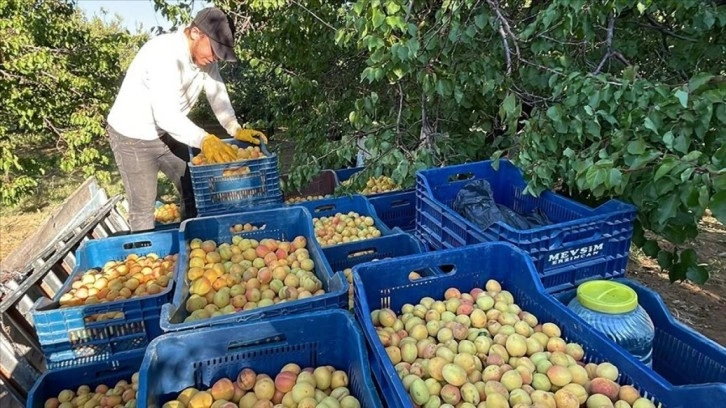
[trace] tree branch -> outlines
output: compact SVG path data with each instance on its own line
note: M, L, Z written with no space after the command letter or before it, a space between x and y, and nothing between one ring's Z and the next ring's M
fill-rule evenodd
M505 56L507 68L507 75L511 75L512 70L511 57L511 51L507 40L507 36L501 24L500 25L499 30L498 30L502 39L503 44L505 51Z
M512 43L514 46L515 52L518 60L521 60L521 56L517 41L517 38L513 33L507 19L503 15L498 5L498 0L486 0L490 7L495 13L500 23L499 29L499 33L502 38L503 46L505 50L505 57L507 65L507 75L511 75L512 69L511 49L507 37L511 38Z
M310 14L319 21L323 24L329 28L334 31L336 31L336 29L331 25L325 21L321 18L296 0L288 0L289 2L294 4L300 7Z
M425 94L422 94L421 107L421 129L419 139L424 142L426 148L431 150L433 143L432 145L431 136L432 132L427 115L426 104L426 99Z
M542 69L555 74L562 76L566 76L565 74L561 72L548 67L525 59L520 59L520 61L528 65L530 65L537 68Z
M640 24L642 27L655 29L666 35L686 41L693 42L697 42L697 40L689 37L674 33L654 19L651 15L646 13L645 15L648 20L651 24Z
M627 66L629 66L631 65L629 61L618 51L613 51L612 53L611 51L611 56L614 57L619 60L624 64Z
M400 97L399 100L399 106L396 124L396 132L398 138L400 134L400 127L402 112L404 97L404 93L401 85L400 82L397 82Z
M492 8L500 21L500 24L504 26L504 29L509 37L511 38L514 45L517 58L521 57L520 51L517 42L517 37L513 33L510 26L508 21L503 15L498 5L498 0L487 0L487 2Z
M61 151L60 143L64 142L64 138L62 134L59 129L57 129L47 117L44 117L43 120L47 127L49 127L52 132L58 136L58 138L56 142L56 150Z
M594 71L593 70L593 74L597 75L601 70L607 60L611 57L612 51L612 45L614 30L614 26L615 18L613 12L609 16L607 31L606 44L606 51L601 60Z

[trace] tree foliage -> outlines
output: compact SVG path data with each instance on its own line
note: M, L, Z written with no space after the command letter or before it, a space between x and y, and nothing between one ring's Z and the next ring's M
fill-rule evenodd
M412 186L416 170L424 167L487 158L509 157L524 170L532 195L553 187L593 205L615 196L639 207L634 242L670 270L671 280L688 279L701 283L709 276L692 251L678 249L698 234L697 223L708 207L719 221L726 222L726 71L726 10L719 2L694 0L555 0L551 1L447 0L363 0L348 2L257 0L247 1L219 0L216 5L231 12L237 22L241 65L226 71L235 100L253 126L281 128L296 144L293 183L309 179L318 169L352 163L360 140L369 156L367 174L387 173L404 186ZM155 0L158 7L180 22L189 17L163 0ZM671 251L660 247L656 240L644 238L647 230L675 245Z
M412 187L416 169L487 158L508 157L524 170L532 195L551 187L594 206L613 196L638 205L634 242L668 269L672 280L706 281L708 273L692 251L682 247L698 234L697 223L708 208L719 221L726 222L726 9L719 0L510 0L361 0L353 2L309 0L216 0L215 5L231 13L236 22L240 63L222 67L234 105L250 127L277 131L297 145L290 186L298 186L323 169L353 165L359 143L368 155L366 175L387 173L403 186ZM86 21L71 1L0 0L0 164L3 187L0 198L10 204L34 189L44 169L37 159L51 149L62 151L62 169L91 172L110 160L103 147L103 120L118 89L127 62L144 39L98 21ZM193 1L153 1L176 25L190 21ZM666 248L649 236L671 242Z
M79 170L88 175L96 173L101 166L109 163L108 153L104 151L104 119L119 88L125 66L143 38L122 30L117 22L107 25L99 20L87 21L73 3L60 0L35 1L29 0L0 0L0 130L0 177L3 187L0 191L0 200L5 204L13 204L34 191L46 170L43 159L54 154L61 154L60 166L62 171L69 172Z

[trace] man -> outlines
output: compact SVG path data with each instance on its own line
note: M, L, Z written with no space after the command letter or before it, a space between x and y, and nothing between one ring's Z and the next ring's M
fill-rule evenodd
M203 90L217 119L229 135L246 142L257 144L268 139L263 133L254 130L242 129L236 118L225 86L219 72L218 61L237 61L233 46L234 23L220 10L212 7L201 10L189 26L177 32L159 35L143 45L129 67L120 90L107 118L107 131L111 147L124 184L129 205L129 221L132 232L154 229L154 210L157 192L157 175L160 170L172 181L181 197L181 214L183 219L194 217L196 213L190 175L187 165L189 158L187 145L199 148L211 163L230 162L235 156L233 148L193 123L187 116Z

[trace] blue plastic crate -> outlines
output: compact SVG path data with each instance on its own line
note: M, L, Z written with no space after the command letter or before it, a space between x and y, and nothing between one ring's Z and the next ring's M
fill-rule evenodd
M467 292L476 287L483 288L488 279L495 279L501 283L503 288L511 292L517 304L523 309L534 314L540 322L553 322L561 328L563 337L566 341L580 343L585 351L585 360L595 362L609 361L619 368L620 376L618 380L621 384L632 384L645 395L668 408L679 407L708 406L726 396L726 387L704 387L698 390L694 388L688 398L676 399L681 393L672 393L669 385L653 376L652 372L606 338L581 322L576 315L546 293L538 278L531 259L521 250L508 243L501 242L480 244L468 247L426 253L363 264L354 267L355 315L372 350L372 369L389 407L410 407L412 403L378 337L370 318L373 309L390 308L399 313L405 303L417 304L423 297L429 296L441 300L446 289L453 287ZM411 282L407 277L406 270L435 267L451 271L448 275L425 278Z
M497 171L492 165L492 160L418 171L416 179L417 231L426 238L432 246L439 248L452 248L483 242L507 241L526 251L532 258L546 288L554 292L576 286L581 280L596 277L615 277L624 275L627 264L636 211L635 207L617 200L611 200L594 209L547 190L537 197L524 193L526 183L520 171L511 162L501 159ZM521 214L526 214L538 209L544 212L552 224L526 230L518 230L502 222L497 222L483 231L455 211L452 206L457 194L468 182L484 179L490 183L495 201ZM601 276L583 276L573 269L586 262L600 260L610 262L609 268L601 268L608 274Z
M153 252L161 257L172 254L177 254L179 249L178 229L135 234L85 241L76 252L76 266L64 285L51 301L43 297L36 301L31 311L39 341L49 368L70 362L82 357L98 356L110 358L120 352L145 347L154 338L162 333L159 323L160 307L171 299L173 280L158 294L118 301L64 308L58 308L60 297L70 290L72 283L89 269L102 267L108 261L125 259L129 254L145 255ZM90 316L110 312L123 312L124 318L101 321L86 321Z
M627 279L614 279L636 290L638 301L652 319L656 330L653 353L653 370L666 382L673 385L681 385L715 383L723 383L726 387L726 349L697 332L674 319L658 294L634 281ZM555 294L555 298L566 306L576 295L576 288Z
M382 259L422 253L426 251L422 244L411 235L407 233L399 233L391 235L363 241L358 241L342 245L327 247L323 250L324 255L335 273L362 263L369 262L375 259L381 260Z
M287 200L297 198L311 196L321 196L324 198L332 198L336 189L339 185L335 172L331 170L322 170L305 186L298 190L290 190L285 192L284 194L285 203L289 205L293 205L296 203L287 203ZM281 183L283 187L283 190L285 190L284 186L287 181L288 177L286 174L281 177ZM310 201L318 201L316 200L307 200Z
M280 205L282 204L282 193L280 185L277 155L269 152L263 143L260 149L267 157L219 164L195 165L190 163L189 167L198 215L203 216L207 215L220 214ZM224 175L225 170L231 170L244 167L249 168L249 173L244 175ZM237 145L244 148L251 144L232 139L223 139L225 143ZM190 148L190 156L196 154L199 150Z
M155 224L154 231L159 231L173 229L178 229L181 223L182 222L161 223L155 220ZM165 203L161 203L163 202L157 200L155 205L155 209L160 207Z
M362 216L370 216L374 221L374 226L381 232L381 236L389 235L393 232L378 216L375 210L365 196L355 194L341 197L318 200L310 202L302 202L294 205L303 207L307 209L313 218L330 217L334 216L338 213L342 213L355 212Z
M259 373L264 373L273 378L287 363L296 363L303 368L330 365L348 374L350 391L360 402L362 407L371 408L384 407L374 388L364 341L359 328L349 314L340 310L326 310L313 313L282 317L240 325L164 335L156 340L149 346L140 371L138 398L141 406L157 408L173 398L184 389L191 386L204 390L221 378L235 378L243 368L250 368Z
M338 182L341 183L344 181L346 181L351 178L354 174L358 173L363 170L364 170L365 167L354 167L350 168L346 168L333 170L336 174Z
M73 365L65 367L61 366L43 373L36 381L28 394L26 408L43 408L47 399L57 397L62 390L69 389L75 392L80 385L87 385L93 389L97 386L103 384L112 388L119 380L127 380L130 384L132 375L139 371L144 357L144 348L115 355L113 360L93 360L85 361L83 365Z
M315 240L310 215L306 209L298 206L291 206L274 209L192 219L183 221L180 230L180 246L179 263L175 277L176 284L172 302L163 306L161 312L161 327L164 332L172 332L203 327L222 326L243 322L261 320L280 315L295 314L328 308L342 308L347 304L348 285L342 274L334 274L324 256L320 247ZM315 265L315 275L322 281L325 294L235 313L192 322L183 322L188 315L185 304L189 294L189 283L186 277L189 259L189 242L196 237L203 240L211 239L217 242L230 242L234 235L257 240L268 238L290 241L300 235L306 237L309 254ZM232 225L249 223L260 229L252 231L231 234L230 229Z
M334 170L336 174L338 182L341 184L345 181L349 180L358 173L366 169L363 167L355 167L353 168L347 168ZM370 199L372 198L383 197L390 195L394 195L406 191L412 191L415 189L409 189L405 190L398 190L380 193L374 194L366 194L365 196Z
M416 197L415 190L407 190L369 197L369 201L383 222L391 229L397 227L406 232L410 232L415 230L416 222Z

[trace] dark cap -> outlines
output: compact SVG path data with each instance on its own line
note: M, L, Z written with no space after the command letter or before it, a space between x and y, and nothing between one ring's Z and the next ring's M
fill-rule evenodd
M222 11L215 7L210 7L201 10L196 16L192 23L201 31L210 38L211 45L215 54L220 60L234 62L238 61L234 51L234 32L235 30L233 21Z

